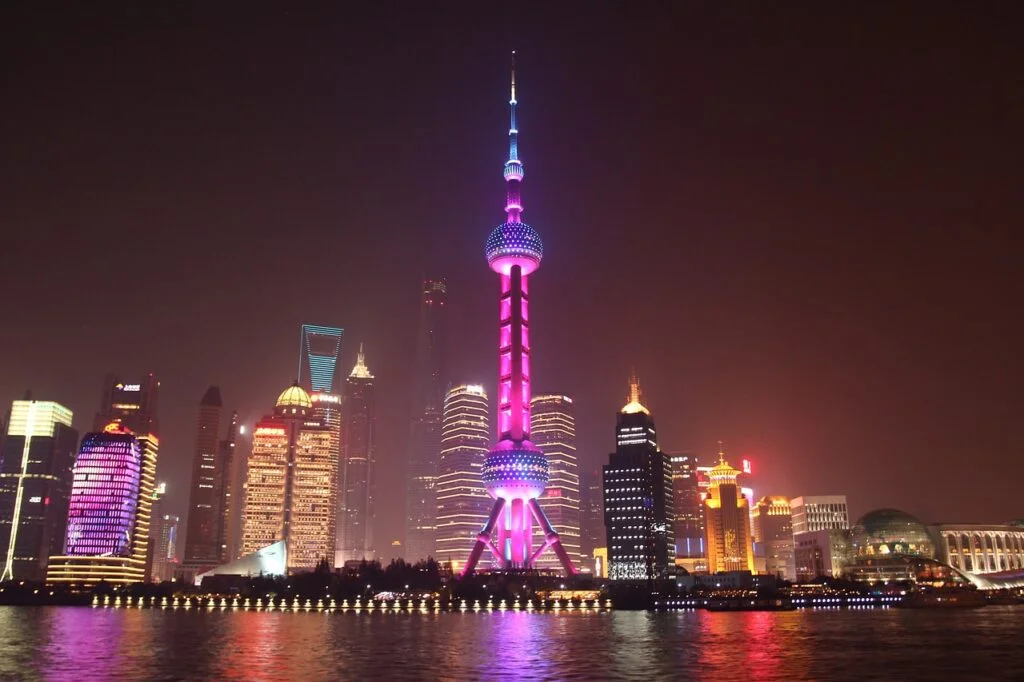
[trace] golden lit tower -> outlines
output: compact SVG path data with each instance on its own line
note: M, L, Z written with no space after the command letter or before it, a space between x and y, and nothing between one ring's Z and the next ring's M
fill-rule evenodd
M709 573L738 570L754 571L752 547L750 535L750 518L749 503L741 493L736 480L740 472L729 465L725 460L724 450L719 451L719 463L709 471L710 484L706 501L706 547Z

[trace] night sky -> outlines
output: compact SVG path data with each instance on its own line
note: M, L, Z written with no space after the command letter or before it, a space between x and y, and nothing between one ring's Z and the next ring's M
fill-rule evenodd
M449 364L452 381L496 385L497 280L482 256L485 236L503 219L509 51L517 49L525 216L546 241L545 261L530 283L535 391L565 391L577 400L580 464L593 468L606 461L631 366L636 366L665 451L692 450L710 459L720 438L731 455L754 459L756 494L848 494L852 515L891 505L930 521L1000 522L1021 516L1024 287L1021 270L1024 61L1014 3L899 3L879 9L754 6L703 4L666 14L645 3L513 7L514 3L290 3L123 3L25 4L1 9L0 283L0 399L6 403L25 394L68 404L82 433L90 426L107 371L131 379L151 370L162 380L160 477L170 481L170 509L184 515L198 403L210 383L250 426L296 376L301 322L343 326L346 334L340 373L347 376L360 341L378 381L378 462L382 489L377 537L400 538L419 283L423 274L449 277Z

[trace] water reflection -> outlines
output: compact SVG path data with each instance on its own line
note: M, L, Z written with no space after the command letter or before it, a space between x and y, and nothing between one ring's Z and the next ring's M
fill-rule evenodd
M1024 662L1019 640L1024 634L1024 609L1009 607L948 612L883 610L728 613L689 612L649 614L640 612L535 614L511 612L437 614L284 612L0 607L0 679L90 682L109 680L453 680L492 680L687 679L728 680L911 678L1001 679L1019 671Z

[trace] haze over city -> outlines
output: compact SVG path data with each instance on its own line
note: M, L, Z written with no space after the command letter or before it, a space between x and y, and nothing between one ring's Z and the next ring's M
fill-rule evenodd
M159 478L169 480L168 510L185 516L198 402L211 383L248 426L272 409L276 395L296 378L302 322L345 328L340 377L351 369L360 342L377 381L377 453L382 489L404 490L420 280L425 275L449 278L448 363L450 380L496 386L496 282L483 257L484 238L502 220L508 52L518 50L525 218L545 236L545 262L531 282L535 392L563 392L575 397L580 468L593 469L606 461L631 369L636 368L664 450L711 458L720 439L730 453L753 460L758 494L846 494L854 517L871 508L896 506L928 521L1006 521L1020 514L1010 481L1021 473L1022 382L1019 247L1023 91L1006 74L1023 57L1013 23L995 6L977 16L933 6L926 17L897 6L881 16L847 10L679 8L667 14L629 6L521 7L504 15L476 5L433 9L396 3L350 8L198 8L174 13L145 5L120 14L79 7L54 15L30 5L3 10L5 71L0 199L5 211L0 398L57 400L74 410L77 429L88 431L108 371L129 379L151 371L161 380ZM403 538L402 496L381 494L377 537Z

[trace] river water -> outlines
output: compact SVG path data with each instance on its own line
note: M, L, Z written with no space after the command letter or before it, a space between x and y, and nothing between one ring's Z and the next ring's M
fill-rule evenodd
M507 680L796 680L981 680L1024 679L1024 607L989 607L975 609L941 610L878 609L732 613L693 611L673 613L611 612L518 613L502 612L419 614L165 610L64 607L0 607L0 679L99 682L106 680Z

